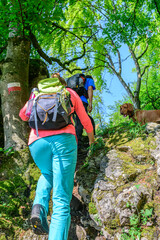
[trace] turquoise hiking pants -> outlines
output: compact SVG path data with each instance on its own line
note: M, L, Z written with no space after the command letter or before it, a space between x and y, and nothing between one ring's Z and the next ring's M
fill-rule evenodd
M36 190L36 194L33 205L40 204L44 206L47 213L49 206L50 194L53 187L53 194L52 198L53 202L53 213L51 217L51 222L49 232L49 240L67 240L71 217L70 216L70 201L71 201L74 182L74 174L76 165L77 157L77 144L75 136L71 134L60 134L46 137L39 139L32 143L29 147L31 154L36 164L41 171L41 175L38 181Z

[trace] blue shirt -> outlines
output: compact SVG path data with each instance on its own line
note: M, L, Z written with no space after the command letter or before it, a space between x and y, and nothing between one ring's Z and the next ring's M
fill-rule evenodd
M84 88L88 91L89 86L92 86L94 91L96 88L94 82L95 81L91 78L87 78L84 85ZM87 98L86 97L82 95L81 97L80 97L82 101L88 103Z

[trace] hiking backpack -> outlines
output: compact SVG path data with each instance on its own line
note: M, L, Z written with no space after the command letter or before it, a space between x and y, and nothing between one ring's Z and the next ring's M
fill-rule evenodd
M38 129L45 130L58 130L62 128L63 128L69 124L72 124L71 119L71 105L70 94L67 90L60 82L57 78L50 78L42 80L38 83L39 94L38 92L36 92L37 94L33 100L33 105L30 116L29 121L29 126L34 129L36 129L37 136L39 136L38 133Z
M83 74L77 73L79 74L76 74L72 76L71 77L66 79L67 87L73 89L79 96L83 96L82 95L86 97L87 99L88 97L88 93L86 89L85 90L84 86L86 79L85 75Z

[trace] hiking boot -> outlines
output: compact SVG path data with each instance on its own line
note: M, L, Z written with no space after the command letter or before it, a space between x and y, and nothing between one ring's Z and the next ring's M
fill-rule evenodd
M32 208L31 214L31 218L30 219L33 226L33 232L38 235L47 234L49 233L49 227L48 225L46 213L44 207L40 204L35 204Z

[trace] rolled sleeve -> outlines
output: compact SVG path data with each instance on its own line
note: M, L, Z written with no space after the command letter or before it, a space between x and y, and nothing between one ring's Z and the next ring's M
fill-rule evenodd
M26 111L27 107L28 101L20 111L19 113L19 117L24 121L28 121L29 120L29 116L28 118L25 113L26 113Z
M91 86L93 87L93 91L94 90L96 89L94 81L92 78L87 78L85 87L87 91L88 89L88 87Z

